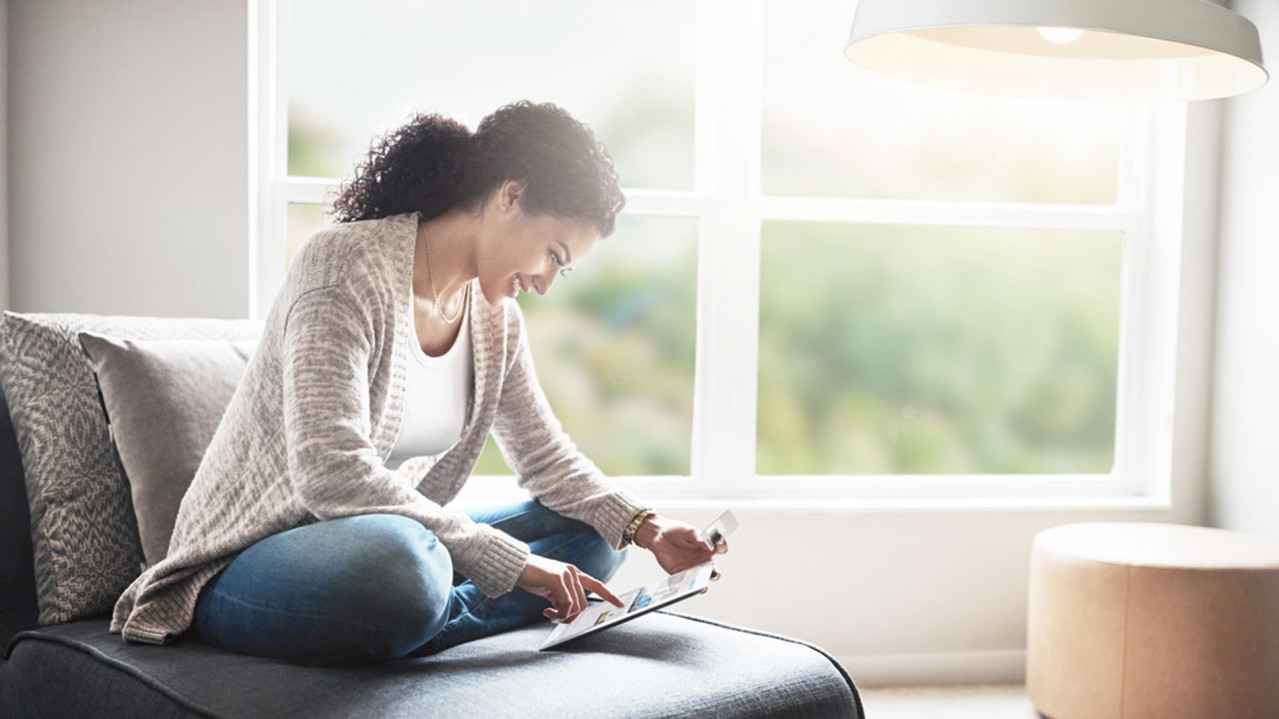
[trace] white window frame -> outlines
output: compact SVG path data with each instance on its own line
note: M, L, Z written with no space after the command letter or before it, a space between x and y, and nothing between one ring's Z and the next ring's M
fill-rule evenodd
M694 217L699 220L696 359L690 477L617 477L625 487L656 500L759 503L764 505L944 501L1016 501L1025 504L1113 504L1127 506L1167 506L1171 492L1174 389L1186 151L1186 104L1132 105L1127 141L1121 144L1118 202L1107 206L783 197L763 196L760 191L762 0L697 0L694 191L627 190L625 215ZM755 470L760 254L760 229L765 220L1089 230L1124 232L1115 466L1109 474L759 476ZM336 187L336 181L287 176L288 54L284 34L288 0L250 0L251 165L250 316L263 319L283 279L288 204L322 202ZM513 482L471 482L482 487L475 497L513 497Z

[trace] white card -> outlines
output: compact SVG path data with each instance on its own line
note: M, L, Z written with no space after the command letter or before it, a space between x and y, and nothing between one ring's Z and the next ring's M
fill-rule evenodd
M726 510L709 526L700 534L701 538L710 548L714 549L717 543L720 538L725 538L738 528L738 523L730 509Z

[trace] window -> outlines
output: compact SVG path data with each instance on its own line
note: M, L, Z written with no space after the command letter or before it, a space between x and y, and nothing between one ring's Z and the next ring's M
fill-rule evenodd
M763 228L757 464L759 474L888 474L1109 473L1114 456L1122 249L1122 233L1029 228L935 227L765 220Z
M553 0L435 5L327 0L262 0L259 12L257 315L264 315L294 251L326 221L321 204L379 133L403 123L412 111L443 112L473 124L500 104L523 98L556 102L592 126L614 155L629 201L615 236L602 242L588 265L546 297L522 299L541 381L568 433L601 468L651 495L751 497L1126 494L1142 489L1166 439L1154 419L1170 407L1167 319L1156 310L1175 290L1184 108L1026 101L961 94L903 83L859 69L841 56L854 7L834 0L718 0L594 3ZM476 473L510 472L489 446Z

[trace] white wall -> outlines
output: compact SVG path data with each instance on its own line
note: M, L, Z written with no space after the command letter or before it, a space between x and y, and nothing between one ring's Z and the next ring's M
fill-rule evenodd
M248 314L247 13L245 0L180 3L163 0L10 0L9 28L12 273L13 306L20 310L241 317ZM1127 520L1201 521L1207 399L1205 381L1212 293L1212 233L1205 230L1208 200L1189 203L1182 283L1178 345L1176 431L1172 508L1035 508L995 502L959 502L929 506L885 503L776 508L736 505L742 527L721 563L725 578L712 592L681 607L687 611L816 642L841 658L860 682L1017 679L1023 672L1028 555L1034 533L1068 521ZM650 556L638 551L612 584L625 589L658 575ZM666 503L651 497L660 509L699 525L714 518L722 504ZM1191 176L1213 176L1212 142L1198 143L1208 149L1191 156ZM1211 105L1192 112L1192 133L1212 134ZM1195 198L1213 197L1212 187L1195 184Z
M724 576L707 594L680 605L677 610L799 638L818 644L837 657L859 684L1020 681L1024 676L1028 570L1031 542L1038 531L1061 524L1082 521L1187 520L1169 511L1064 510L985 507L890 508L775 510L742 508L734 507L742 528L730 539L731 551L716 561ZM635 550L610 587L623 591L662 576L651 555ZM658 505L659 509L702 527L720 510Z
M11 0L8 19L8 119L11 308L21 311L42 311L238 317L248 316L247 6L245 0L174 2L170 0Z
M1211 450L1211 488L1207 505L1211 525L1279 538L1279 77L1279 4L1271 0L1238 0L1233 7L1257 24L1272 77L1264 88L1226 103L1223 159L1214 397Z
M9 257L8 178L7 143L3 141L7 134L7 85L8 49L9 45L7 35L8 0L0 0L0 310L10 308L9 283Z

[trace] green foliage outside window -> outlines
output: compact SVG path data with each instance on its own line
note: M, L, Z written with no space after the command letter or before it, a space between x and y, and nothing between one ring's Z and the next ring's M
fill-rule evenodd
M1116 233L1045 230L847 225L769 221L763 232L761 295L757 469L761 474L970 473L1106 473L1113 461L1116 400L1121 239Z

